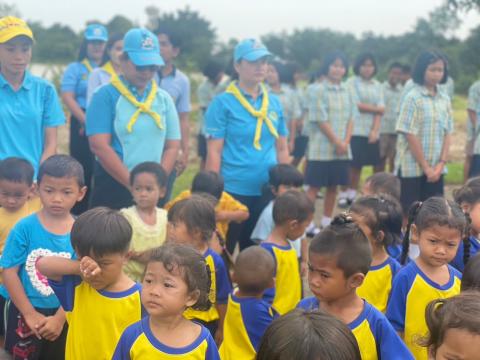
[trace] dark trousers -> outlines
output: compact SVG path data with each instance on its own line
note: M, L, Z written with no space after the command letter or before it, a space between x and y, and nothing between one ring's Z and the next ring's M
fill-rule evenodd
M72 116L70 122L70 140L69 147L70 155L80 162L84 170L85 180L85 184L87 187L87 192L83 200L77 203L72 210L72 214L79 215L88 209L88 205L92 182L92 177L94 160L94 156L91 151L89 145L88 138L85 134L81 135L80 134L81 125L78 119Z
M165 196L161 199L159 201L159 207L164 207L170 200L172 193L177 174L175 167L170 174L167 181L166 190Z
M427 181L427 177L424 175L419 177L407 178L402 177L400 173L401 191L401 205L402 205L404 214L408 214L409 209L415 201L424 201L429 198L433 196L443 196L444 192L444 185L443 174L437 182L432 183Z

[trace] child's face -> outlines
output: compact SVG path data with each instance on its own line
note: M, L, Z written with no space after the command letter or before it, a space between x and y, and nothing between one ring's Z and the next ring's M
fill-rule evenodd
M424 229L419 233L415 225L412 225L411 231L412 237L412 241L414 241L418 244L420 251L419 257L428 265L435 267L443 266L453 260L457 252L459 244L461 243L461 234L459 230L446 226L434 225Z
M32 54L32 41L24 36L18 36L5 43L0 44L0 62L3 72L7 72L13 74L23 74L25 71L31 60Z
M368 180L367 182L365 182L362 188L362 195L367 196L375 195L371 186L371 184Z
M149 173L138 173L135 177L132 187L132 194L135 202L138 208L143 209L152 209L156 207L159 200L161 198L165 195L165 187L160 188L157 183L156 178L153 174Z
M336 83L341 82L346 72L346 69L344 64L342 60L341 59L337 59L329 66L328 75L327 75L329 80Z
M15 212L22 208L28 199L32 192L33 187L25 183L8 181L9 180L0 180L0 206L9 212Z
M142 285L142 290L141 295L142 303L150 316L156 316L160 317L171 316L182 314L185 308L194 305L198 297L188 292L188 287L177 268L171 272L167 271L161 262L155 261L148 263Z
M395 86L401 82L402 74L402 69L397 67L393 67L389 72L388 79L390 84L394 86Z
M85 195L86 191L86 187L81 188L74 177L66 177L60 178L44 175L41 181L38 185L39 194L44 210L52 216L63 216L71 211L76 202L81 201Z
M441 59L429 65L428 66L425 72L424 79L425 85L428 86L435 86L439 84L442 79L444 75L444 63Z
M364 61L364 62L359 68L359 73L362 78L366 79L370 79L373 75L375 71L375 66L372 60L368 59Z
M117 253L105 254L102 256L98 256L93 253L92 252L89 256L97 263L101 270L99 274L91 278L88 282L92 287L98 290L110 290L111 286L116 284L120 277L123 273L122 269L127 260L127 253Z
M357 284L358 280L358 274L355 274L348 278L345 277L344 271L337 266L337 256L332 256L329 254L318 254L309 252L308 279L310 289L316 298L321 302L333 302L350 294L357 287L361 285L363 278L361 278L360 283Z
M313 214L310 214L308 218L305 220L301 222L299 222L295 220L290 222L290 227L287 235L288 239L293 240L295 240L303 236L306 230L306 229L311 222L313 218Z
M438 360L475 360L479 358L480 350L480 335L468 331L463 329L453 329L453 328L446 331L443 342L438 348L435 355L431 357L431 359Z
M195 237L189 231L185 223L180 221L175 223L173 222L168 222L167 230L168 234L168 239L173 242L177 244L185 244L190 245L195 242Z
M267 83L272 86L277 85L279 82L279 76L277 71L275 67L271 64L269 64L268 67L266 79Z

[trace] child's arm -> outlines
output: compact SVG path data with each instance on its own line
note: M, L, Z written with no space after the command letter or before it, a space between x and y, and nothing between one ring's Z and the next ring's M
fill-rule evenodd
M229 221L240 223L248 219L249 217L249 213L247 209L247 211L241 210L234 210L232 211L216 211L216 221L220 222L227 221L231 222Z
M223 338L224 322L226 314L227 308L227 304L218 304L218 302L215 306L219 315L218 326L217 330L215 334L215 341L218 347L220 347L221 343L223 342Z
M153 248L151 249L147 249L147 250L136 252L138 251L129 251L129 259L132 260L136 261L144 265L146 265L150 259L152 251L155 249Z
M56 313L52 316L48 316L45 323L39 330L40 335L47 340L51 341L55 341L60 335L63 329L66 320L65 313L62 307L59 307Z
M47 256L39 259L36 265L37 270L42 274L48 278L54 281L60 281L64 275L81 275L80 270L80 261L76 260L67 259L62 257L54 256Z

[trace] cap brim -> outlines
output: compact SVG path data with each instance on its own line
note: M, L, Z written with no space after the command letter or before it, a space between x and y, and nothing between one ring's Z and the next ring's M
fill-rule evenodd
M109 39L102 36L85 36L85 39L88 41L100 41L107 42L108 40Z
M5 43L11 40L16 37L21 36L25 36L32 40L32 42L34 41L33 34L32 32L20 30L18 31L13 32L10 34L5 35L1 37L0 38L0 43Z
M264 57L268 57L273 55L267 50L265 49L258 49L253 51L252 51L243 56L240 60L243 59L250 62L256 61Z
M163 66L164 62L162 58L158 52L127 52L130 60L137 66L152 66L150 65Z

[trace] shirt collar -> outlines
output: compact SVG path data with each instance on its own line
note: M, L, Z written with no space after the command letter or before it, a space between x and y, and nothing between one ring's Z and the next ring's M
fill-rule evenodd
M172 77L174 78L176 76L176 72L177 70L175 66L176 65L172 65L172 71L168 74L164 76L160 68L157 73L158 73L159 80L160 82L163 78Z
M20 87L20 88L24 88L26 90L30 90L32 86L33 81L32 80L32 76L28 70L25 71L25 72L23 81L21 86ZM6 80L2 74L0 72L0 87L10 86L11 87L10 83Z
M129 90L135 97L138 101L143 102L147 96L150 92L152 85L153 80L148 84L144 91L142 96L140 96L138 92L136 87L131 84L121 75L119 78L127 87Z
M341 82L338 84L333 83L327 80L325 80L324 85L329 89L338 90L342 90L344 87L345 86L343 82Z
M253 101L253 97L242 89L239 85L238 87L238 82L236 82L236 85L242 94L245 98L252 99ZM261 88L259 84L259 93L256 99L258 100L258 99L262 98L263 94L263 90L262 92Z

